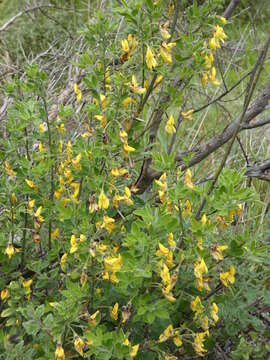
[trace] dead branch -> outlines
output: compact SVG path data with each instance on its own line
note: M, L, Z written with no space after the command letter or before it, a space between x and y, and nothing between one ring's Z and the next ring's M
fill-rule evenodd
M64 10L64 8L59 8L53 5L49 4L43 4L45 5L40 5L29 8L26 9L21 11L8 20L6 23L1 26L0 31L1 32L5 31L8 27L14 23L17 19L30 12L33 12L42 8L51 8L55 9Z
M226 19L230 18L235 9L240 2L240 0L231 0L228 6L224 12L223 15Z

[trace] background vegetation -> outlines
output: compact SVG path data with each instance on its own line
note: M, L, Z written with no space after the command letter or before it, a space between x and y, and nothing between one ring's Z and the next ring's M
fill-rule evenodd
M0 141L0 270L1 276L0 359L132 359L194 359L202 357L209 359L265 359L269 356L270 322L269 248L270 228L269 206L270 198L269 172L256 169L257 162L270 158L269 101L270 96L269 29L270 4L268 0L254 1L184 1L140 0L124 1L57 0L53 1L5 0L0 2L0 74L1 78ZM221 138L235 121L241 121L223 144ZM220 48L214 49L209 39L219 40ZM235 3L234 12L226 15L229 6ZM202 82L203 74L209 74L206 86ZM217 36L217 26L225 30ZM209 150L216 141L215 151Z

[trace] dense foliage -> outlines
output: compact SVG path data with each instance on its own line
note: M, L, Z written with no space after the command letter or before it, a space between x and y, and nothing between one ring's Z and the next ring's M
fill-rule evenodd
M234 30L234 22L226 20L222 15L226 2L221 0L180 2L156 0L112 1L107 9L97 6L93 18L77 27L83 45L74 65L80 74L73 84L70 104L57 104L57 112L51 110L55 100L51 93L51 79L46 70L33 63L25 66L23 75L15 74L4 84L4 92L9 101L5 126L1 127L0 158L2 166L0 177L0 261L1 280L0 359L131 359L188 359L204 357L215 360L229 351L233 359L265 359L269 351L269 270L268 243L261 243L262 234L257 233L256 218L261 211L260 194L256 182L248 184L243 171L227 166L223 170L213 191L209 192L211 184L207 176L212 165L208 163L196 174L188 165L194 154L184 154L182 162L175 161L180 151L193 141L197 104L202 104L204 93L210 98L224 86L222 52L227 56L226 44ZM155 176L143 191L137 184L142 164L150 166ZM228 81L235 82L236 70L231 68ZM212 117L216 115L214 105L209 110ZM201 212L197 210L205 199Z

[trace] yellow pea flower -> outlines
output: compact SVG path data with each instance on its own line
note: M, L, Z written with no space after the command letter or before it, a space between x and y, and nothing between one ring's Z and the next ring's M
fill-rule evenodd
M72 235L70 241L71 246L70 250L70 254L71 254L75 253L78 249L78 245L77 240L75 236L76 235Z
M147 46L146 59L146 63L148 68L151 70L157 66L157 62L152 51L149 46Z
M8 289L3 289L1 292L1 300L4 301L8 298L9 294L9 293Z
M137 354L139 349L140 344L135 344L137 345L132 346L132 348L130 352L130 357L134 358L134 356L135 358Z
M146 92L146 88L140 87L137 82L135 75L133 75L132 78L131 85L130 87L133 92L140 95L144 94Z
M190 169L187 169L184 180L185 187L186 186L192 190L193 188L194 190L194 185L191 179L191 173Z
M217 314L218 314L218 307L216 303L215 302L212 304L211 311L211 316L216 324L217 321L218 323L219 318Z
M166 132L171 135L174 133L176 133L176 129L174 125L175 125L174 117L171 114L166 124L165 129Z
M224 272L220 273L220 279L222 283L223 283L225 287L228 287L229 283L234 284L235 280L235 270L234 266L231 266L228 272Z
M97 323L96 319L100 312L98 309L96 312L91 315L90 316L88 320L88 323L95 327L97 324Z
M209 80L211 81L213 85L218 86L220 83L220 81L216 79L216 71L215 67L212 67L211 72L209 76Z
M82 356L84 355L83 350L84 345L84 341L78 336L76 336L74 342L74 346L76 351Z
M171 38L171 34L169 33L167 29L169 25L169 21L164 22L166 23L160 25L159 28L161 35L164 40L167 40Z
M122 102L122 107L125 109L127 109L130 104L136 104L136 100L129 96L130 97L125 98Z
M112 307L114 308L111 308L110 313L111 318L116 321L118 318L118 313L119 305L118 303L114 303L116 304Z
M159 337L159 341L157 342L161 343L166 341L173 336L174 332L173 325L170 324L163 332Z
M32 181L28 179L25 179L25 181L27 184L31 189L35 189L36 187L35 183Z
M202 332L204 333L196 333L194 340L194 341L193 345L194 349L198 355L203 356L208 351L204 348L204 344L203 344L205 336L206 336L207 332Z
M208 77L207 73L203 73L202 77L201 78L201 82L203 87L206 87L208 79Z
M195 319L203 312L204 308L203 304L202 304L199 296L197 296L191 303L190 307L193 312L195 312Z
M65 355L63 347L59 344L58 344L56 348L55 355L55 360L63 360L65 359Z
M60 266L63 271L65 270L65 268L67 257L67 253L64 253L61 258L60 262Z
M7 248L6 248L4 253L8 256L9 259L14 255L15 251L14 247L11 243L9 244L8 244Z
M137 151L136 150L136 149L130 146L129 146L127 142L126 141L123 145L123 150L125 158L128 158L129 154L129 153Z
M102 190L99 197L98 204L99 208L103 210L106 210L109 206L109 200L106 196L103 190Z
M107 123L107 119L105 115L95 115L94 118L98 120L100 122L100 126L101 128L105 128Z
M79 103L82 99L82 93L77 83L75 83L74 86L74 92L76 95L77 100Z
M205 214L204 213L201 219L202 226L203 224L204 226L207 222L207 218Z
M13 171L8 161L5 161L4 166L5 164L5 170L9 176L15 177L17 174L14 170Z
M194 111L194 109L191 109L186 112L181 112L182 117L185 119L191 120L192 119L192 115Z

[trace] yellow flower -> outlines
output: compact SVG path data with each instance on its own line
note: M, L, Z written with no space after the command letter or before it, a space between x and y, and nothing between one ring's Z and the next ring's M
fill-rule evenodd
M132 78L131 86L131 90L135 93L141 95L145 93L146 92L146 88L140 87L137 82L135 75L133 75Z
M171 34L169 33L167 29L169 25L169 21L164 22L166 23L160 25L159 28L161 35L164 40L167 40L171 38Z
M152 51L149 46L147 46L146 59L146 63L148 68L151 70L157 66L157 62Z
M190 307L193 312L195 312L195 318L203 312L204 308L204 306L203 306L199 297L198 295L191 303Z
M200 259L199 261L195 262L194 267L194 274L196 278L201 278L204 273L208 273L208 269L204 261L204 259Z
M203 224L204 226L207 222L207 218L205 214L204 213L201 219L202 226Z
M218 40L219 39L217 39L214 37L213 37L209 39L209 48L213 50L214 51L216 51L217 48L220 48L220 44Z
M100 227L101 228L105 228L110 235L115 228L117 226L113 223L115 223L115 220L112 218L106 215L105 214L103 218L103 222Z
M177 333L176 336L173 337L174 344L178 347L181 347L182 345L182 339L181 338Z
M215 247L210 250L212 251L210 251L213 258L217 261L222 261L224 258L223 254L221 253L226 250L227 250L228 246L226 245L216 245Z
M79 102L82 100L82 93L80 89L79 88L78 84L76 82L74 85L74 92L76 95L78 103Z
M214 59L214 57L211 51L209 54L205 55L205 67L206 69L210 69L212 66Z
M116 177L123 176L127 175L128 174L128 170L123 168L117 169L118 168L113 168L111 171L112 176Z
M110 271L115 273L116 272L120 271L123 261L121 256L120 254L116 257L112 257L110 256L105 258L104 261L104 266L106 271Z
M9 260L14 254L15 250L12 244L8 244L7 248L6 248L4 253L8 256Z
M76 157L76 158L72 160L72 164L75 169L77 170L81 170L81 165L80 163L82 156L80 152Z
M60 344L58 344L55 352L55 360L63 360L65 359L65 355L64 350Z
M27 184L31 189L35 189L36 187L36 186L33 181L26 179L25 180L25 181Z
M104 109L107 107L109 102L105 95L101 94L100 93L100 97L101 107Z
M175 125L174 117L171 114L166 124L165 129L166 132L171 135L174 133L176 133L176 129L174 125Z
M130 104L136 104L136 100L132 99L134 98L129 97L125 98L122 102L122 107L125 109L127 109Z
M227 20L225 17L221 16L217 16L219 15L215 16L219 19L220 19L221 23L224 25L226 25L228 21Z
M228 272L226 272L220 273L220 279L226 288L227 286L228 288L229 283L234 284L235 280L235 270L234 266L231 266Z
M59 228L56 228L51 234L51 238L54 240L58 238L59 236Z
M82 356L84 355L83 350L84 345L84 341L78 336L76 336L74 342L74 346L76 351Z
M127 39L123 39L121 42L123 52L125 53L129 53L130 52L128 40Z
M95 115L94 118L98 120L99 122L100 120L100 127L104 129L106 127L107 121L106 116L104 115Z
M217 314L218 314L218 307L216 303L215 302L212 304L211 311L211 317L213 318L214 322L217 322L219 318Z
M218 81L215 77L216 75L216 71L215 67L212 67L211 72L210 76L209 74L209 79L213 84L214 85L218 86L220 84L219 79Z
M160 48L160 54L164 62L170 64L172 63L172 60L171 49L176 46L176 43L167 43L163 42Z
M31 287L33 280L32 279L28 279L28 280L23 281L23 287L27 289L29 289Z
M170 324L163 332L159 337L159 341L157 342L161 343L166 341L171 337L172 337L174 332L173 325Z
M159 250L157 250L155 254L157 256L161 256L162 258L162 256L166 257L169 253L169 249L168 249L160 243L159 244Z
M163 264L162 271L161 269L160 276L162 280L162 282L164 286L171 285L171 279L168 267L167 268L166 264Z
M154 83L154 88L156 88L160 83L163 79L163 76L162 75L158 75Z
M167 189L166 177L166 173L163 173L159 179L160 180L155 180L155 183L162 189L160 190L166 191Z
M203 73L202 77L201 78L201 82L203 87L206 87L208 79L208 77L207 73Z
M42 210L42 206L38 207L38 208L34 214L35 218L40 222L44 222L44 218L40 215Z
M204 348L204 344L203 344L205 336L206 336L207 332L202 332L204 333L196 333L193 345L194 349L198 355L203 356L204 356L204 352L205 353L208 351Z
M14 170L13 171L8 161L5 161L5 170L9 176L15 177L17 174Z
M208 283L208 279L206 279L202 277L196 279L196 285L198 290L201 291L204 289L207 291L210 291L211 290Z
M102 190L99 197L98 204L99 208L104 210L108 208L109 206L109 200L106 196L103 190Z
M4 301L8 298L9 294L9 293L8 289L3 289L1 292L1 300Z
M124 338L126 339L121 343L125 346L129 346L130 344L130 340L129 342L128 338Z
M176 246L176 242L174 241L173 234L171 231L168 236L168 243L171 248L175 248Z
M97 311L90 316L88 320L89 324L90 324L95 327L97 324L96 319L100 312L98 309Z
M33 281L34 280L31 279L23 281L23 286L26 290L26 299L29 300L30 300L31 290L31 286Z
M194 189L194 185L191 179L191 173L190 169L187 169L184 180L184 183L188 188L193 189Z
M66 261L67 257L67 253L64 253L61 258L60 262L60 266L63 271L65 270Z
M45 149L41 141L38 145L39 151L41 153L45 151Z
M131 34L129 34L128 37L128 41L131 52L133 52L137 46L138 44L137 39L136 41L136 37Z
M116 304L112 307L114 308L111 308L110 313L111 318L116 321L118 318L118 313L119 305L118 303L114 303Z
M134 356L135 358L139 349L140 344L135 344L137 345L132 346L132 348L130 352L130 357L134 358Z
M192 119L192 115L194 111L194 109L191 109L186 112L181 112L182 117L185 119L191 120Z
M184 209L183 210L183 217L185 218L191 216L192 212L192 208L191 204L189 200L186 200Z
M124 155L127 159L128 157L130 152L135 152L136 150L136 149L130 146L129 146L127 142L126 141L123 145L123 149Z
M72 235L70 241L71 246L70 250L70 254L71 254L75 253L78 249L78 245L77 240L75 236L76 235Z
M201 325L203 330L207 331L209 328L209 321L207 316L204 316L202 320L202 324Z
M227 36L224 31L223 28L218 25L215 28L214 36L215 40L219 43L220 40L223 44L224 42L227 38Z

